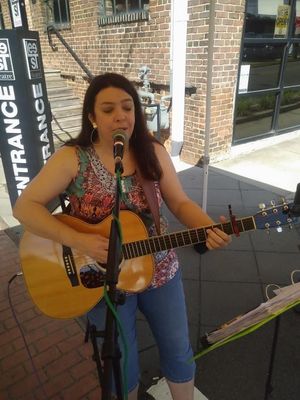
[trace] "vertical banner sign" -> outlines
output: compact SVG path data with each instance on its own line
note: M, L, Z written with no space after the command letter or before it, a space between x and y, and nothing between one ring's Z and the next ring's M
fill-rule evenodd
M278 6L277 14L274 31L274 37L287 37L288 31L288 26L290 10L290 5L282 5Z
M39 40L37 32L14 29L14 30L0 30L0 151L10 199L12 207L17 198L28 183L40 170L49 157L54 151L51 123L51 113L47 96Z
M28 30L28 25L25 6L25 0L9 0L10 14L13 27L14 28L18 29L20 28Z

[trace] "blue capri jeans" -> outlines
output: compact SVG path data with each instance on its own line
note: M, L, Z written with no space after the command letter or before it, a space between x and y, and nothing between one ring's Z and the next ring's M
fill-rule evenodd
M128 346L128 370L127 374L128 390L130 392L138 385L139 379L139 369L138 350L136 334L136 316L137 308L143 313L147 320L158 346L160 357L160 367L163 374L169 381L177 383L190 381L194 377L195 369L195 363L189 361L193 354L189 339L188 327L184 294L180 271L178 271L173 278L168 283L161 287L144 291L140 293L127 296L125 304L117 307L119 317L122 323ZM90 323L96 326L97 330L105 330L105 324L106 306L104 301L100 301L87 315ZM123 353L121 340L119 339L121 351Z

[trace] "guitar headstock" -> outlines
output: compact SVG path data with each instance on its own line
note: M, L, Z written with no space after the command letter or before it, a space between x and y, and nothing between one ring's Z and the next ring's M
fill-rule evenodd
M293 223L298 219L294 217L291 212L294 203L287 203L283 198L282 204L277 204L273 201L271 202L271 206L267 207L263 204L259 205L261 211L253 216L256 225L256 229L261 229L268 230L272 228L276 228L278 232L282 232L282 226L287 225L291 228Z

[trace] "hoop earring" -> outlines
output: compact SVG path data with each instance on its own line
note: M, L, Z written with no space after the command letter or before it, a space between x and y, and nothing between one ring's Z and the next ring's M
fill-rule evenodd
M90 141L91 145L95 145L95 142L93 140L94 133L97 132L97 127L93 127L93 128L90 134Z

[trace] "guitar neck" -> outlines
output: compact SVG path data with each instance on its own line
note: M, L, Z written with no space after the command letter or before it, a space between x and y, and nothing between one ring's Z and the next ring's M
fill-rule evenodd
M124 257L126 259L136 258L137 257L175 248L183 247L205 242L207 237L206 230L212 228L218 228L226 233L226 234L231 235L235 233L234 227L230 221L227 222L199 228L195 228L163 235L151 237L147 239L123 244L122 248ZM247 218L237 219L235 221L239 232L244 232L256 229L254 218L252 216Z

